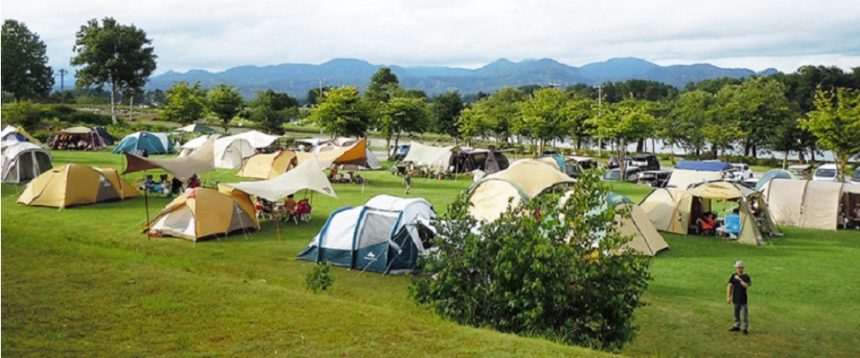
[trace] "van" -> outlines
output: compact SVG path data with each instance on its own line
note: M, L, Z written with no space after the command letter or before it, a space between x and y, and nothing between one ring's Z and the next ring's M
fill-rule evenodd
M837 181L837 168L835 164L825 164L818 167L815 171L812 177L812 181Z

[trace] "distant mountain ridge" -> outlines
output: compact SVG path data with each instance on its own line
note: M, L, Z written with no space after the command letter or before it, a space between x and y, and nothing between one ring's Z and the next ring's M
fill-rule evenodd
M757 73L749 69L735 68L722 68L708 64L678 65L663 66L638 58L627 57L587 64L580 67L570 66L551 59L524 60L517 63L503 58L476 69L436 66L405 67L394 65L389 66L405 88L422 90L431 95L457 89L461 93L493 92L503 87L535 84L568 86L580 83L594 85L609 81L622 81L630 79L651 80L682 88L687 84L720 77L744 78L756 75L772 75L778 71L770 69ZM355 85L362 88L366 87L372 75L383 66L356 59L335 59L318 65L308 64L284 64L264 66L245 65L218 72L191 70L183 73L171 71L150 78L146 86L147 90L160 89L165 90L177 81L199 82L206 88L222 83L227 83L237 87L244 95L249 96L258 91L268 89L287 93L299 98L305 97L308 91L319 86L332 86Z

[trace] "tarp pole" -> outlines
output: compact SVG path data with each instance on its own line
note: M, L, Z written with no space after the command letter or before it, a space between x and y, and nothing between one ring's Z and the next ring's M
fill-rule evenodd
M150 218L148 208L148 189L146 186L146 171L144 171L144 200L145 204L146 220L145 228L147 233L147 238L150 239L151 237L150 227L149 226L150 222Z
M276 232L276 236L278 241L281 241L280 229L279 222L279 218L277 217L277 213L273 213L273 219L275 220Z

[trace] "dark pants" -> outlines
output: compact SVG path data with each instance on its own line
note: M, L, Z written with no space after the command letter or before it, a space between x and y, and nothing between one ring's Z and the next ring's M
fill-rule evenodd
M749 322L748 305L746 304L734 304L734 322L733 327L737 328L742 328L743 330L748 330L749 326ZM742 327L741 326L742 322L743 323ZM743 319L743 321L740 320Z

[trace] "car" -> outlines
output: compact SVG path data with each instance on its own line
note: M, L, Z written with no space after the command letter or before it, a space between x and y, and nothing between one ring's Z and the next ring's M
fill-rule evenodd
M855 184L860 184L860 166L857 166L854 171L851 177L851 182Z
M741 181L747 179L753 178L753 172L748 164L740 163L731 163L730 165L736 170L733 172L735 180Z
M837 174L837 168L835 164L825 164L818 167L813 174L812 179L814 181L838 181Z
M643 170L661 170L660 164L658 159L655 155L651 154L638 154L627 157L625 160L628 166L634 166L638 167ZM617 168L619 166L617 157L610 157L608 162L607 167L611 169Z
M408 144L402 144L400 145L399 145L394 154L392 158L395 161L399 161L404 159L408 153L410 149L410 145Z
M659 170L649 170L639 173L637 178L637 182L641 184L647 184L653 187L664 187L668 182L671 175L671 171Z
M565 158L565 173L572 177L577 178L584 171L588 169L597 168L599 164L597 160L593 158L576 156L569 156Z
M795 175L800 179L807 180L811 178L812 174L812 166L808 164L796 164L788 166L788 171Z
M635 183L638 178L638 174L642 171L639 167L631 166L626 169L626 181ZM617 181L621 180L620 168L614 168L606 172L603 177L603 180L610 181Z

